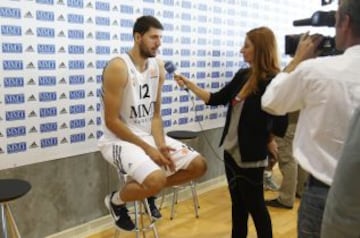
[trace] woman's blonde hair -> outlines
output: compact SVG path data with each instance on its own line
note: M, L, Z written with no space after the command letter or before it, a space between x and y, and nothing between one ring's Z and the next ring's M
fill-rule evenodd
M247 34L248 41L249 39L254 47L254 56L251 67L249 72L249 76L248 80L245 85L242 89L240 93L240 98L245 98L251 94L257 92L259 83L262 80L268 80L270 76L274 76L280 72L278 53L276 39L274 33L269 28L265 27L261 27L250 30Z

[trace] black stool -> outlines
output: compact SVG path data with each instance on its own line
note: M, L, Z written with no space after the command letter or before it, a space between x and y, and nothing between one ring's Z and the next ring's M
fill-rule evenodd
M153 237L155 238L159 238L158 232L155 224L156 220L152 218L151 213L147 199L145 198L146 199L135 201L133 202L134 212L133 211L134 218L135 230L134 230L136 238L140 238L141 232L143 235L144 238L145 236L145 232L149 230L152 230L154 235ZM119 180L123 182L124 185L129 179L132 179L126 173L126 172L122 170L120 158L117 156L114 157L114 162L116 166L119 178ZM120 233L118 229L116 229L116 231L114 235L114 238L115 238L119 237L119 233ZM144 222L144 216L147 216L149 221L147 225Z
M184 130L178 130L176 131L171 131L167 132L167 136L172 137L170 138L176 139L181 141L195 139L198 135L198 133L196 132ZM200 217L199 216L198 209L200 208L197 194L196 189L195 182L190 180L189 184L192 194L194 209L196 218ZM175 208L175 204L177 204L178 200L178 190L185 187L186 186L172 186L172 197L171 212L170 219L172 220L174 217ZM163 193L161 204L163 203L164 195Z
M0 179L0 195L1 213L1 217L2 229L3 237L6 238L21 237L13 216L10 208L9 203L23 196L31 190L31 186L28 182L18 179ZM10 232L8 237L8 228Z

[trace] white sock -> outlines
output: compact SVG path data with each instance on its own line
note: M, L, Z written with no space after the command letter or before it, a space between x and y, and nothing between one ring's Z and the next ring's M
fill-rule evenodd
M115 192L111 198L111 202L115 205L122 205L126 203L120 198L120 192Z
M264 175L266 178L270 178L272 175L272 171L268 171L266 170L264 171Z

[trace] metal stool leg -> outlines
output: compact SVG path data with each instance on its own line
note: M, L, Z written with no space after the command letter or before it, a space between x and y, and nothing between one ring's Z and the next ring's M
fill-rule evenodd
M21 236L16 224L10 208L9 204L5 203L3 204L1 204L1 217L2 223L3 237L5 238L12 237L10 238L16 237L21 238ZM9 234L8 232L9 230Z
M195 212L196 218L199 218L198 208L200 208L199 205L198 198L196 190L195 184L192 180L190 183L192 195L194 208Z
M4 204L1 204L1 213L2 229L3 237L6 238L8 238L7 231L7 225L5 213L5 208Z

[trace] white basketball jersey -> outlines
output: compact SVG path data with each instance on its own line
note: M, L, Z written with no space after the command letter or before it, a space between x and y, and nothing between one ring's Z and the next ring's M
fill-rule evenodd
M131 131L137 135L151 135L151 123L155 108L155 102L157 97L159 81L159 68L155 58L148 58L148 64L146 70L141 73L137 70L129 55L127 53L120 56L126 64L128 71L128 76L127 83L124 89L122 99L120 97L121 103L121 109L119 113L120 118L131 130ZM120 139L108 129L103 122L103 130L104 134L102 140L107 141L113 139Z

